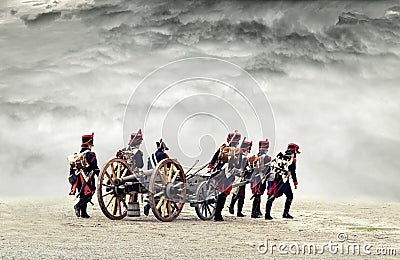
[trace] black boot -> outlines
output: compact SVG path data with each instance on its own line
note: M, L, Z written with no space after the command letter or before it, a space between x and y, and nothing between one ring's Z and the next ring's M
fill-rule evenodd
M272 207L273 199L268 199L266 205L266 209L265 218L266 220L270 220L273 219L270 214L271 209Z
M143 209L144 215L148 216L150 211L151 205L150 206L149 196L148 194L144 194L142 198L143 198L144 210Z
M285 218L289 219L293 219L293 215L292 217L289 213L285 213L285 211L282 217Z
M260 218L261 216L259 215L258 208L260 201L259 203L260 198L257 194L256 196L255 194L252 206L252 209L251 218Z
M82 205L81 208L81 217L84 218L90 218L90 217L87 213L87 203L86 203Z
M75 213L78 218L81 216L81 210L79 205L77 204L75 205L74 206Z
M260 206L261 204L261 194L259 198L258 196L258 199L256 211L257 214L260 218L262 215Z
M146 204L144 207L144 213L147 217L149 215L149 211L151 207L150 204Z
M289 213L290 208L292 201L292 199L287 198L285 203L285 207L284 209L283 216L281 217L289 219L293 219L293 218Z
M242 214L242 211L244 203L244 198L239 198L238 201L238 208L237 217L246 217L244 216L246 215Z
M256 195L254 195L253 205L251 209L251 218L258 218L260 217L257 212L257 206L259 197Z
M237 195L233 194L229 208L229 213L233 215L234 213L234 206L237 200L238 200Z
M223 217L222 216L222 210L223 210L226 199L226 195L224 193L220 193L217 198L216 209L214 220L217 221L224 221Z

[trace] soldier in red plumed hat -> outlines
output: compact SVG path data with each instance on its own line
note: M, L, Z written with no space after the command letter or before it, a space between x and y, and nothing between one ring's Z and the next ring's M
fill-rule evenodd
M245 168L247 165L247 157L251 150L252 145L252 141L243 141L243 142L240 147L240 156L239 160L240 164L238 168L242 169L244 174L237 180L240 183L244 183L236 188L232 189L232 197L231 202L229 208L229 212L230 214L234 214L234 206L236 202L238 203L237 208L237 217L242 217L246 216L242 213L243 205L244 207L245 196L246 180L248 179L248 175L251 175L251 172L246 171Z
M96 188L94 175L99 175L99 169L97 163L96 154L93 152L91 150L94 145L94 133L82 136L82 141L80 153L75 156L77 160L81 161L80 163L75 161L75 167L71 167L70 174L70 182L72 186L70 193L70 195L74 195L78 190L78 197L80 198L78 202L74 207L75 212L77 217L88 218L90 217L87 212L87 205L91 200Z
M259 141L259 149L257 161L257 166L254 170L253 174L252 191L253 197L252 195L253 201L251 218L260 218L262 215L260 207L261 205L261 196L263 195L266 188L266 183L268 178L267 175L269 172L269 162L271 161L271 157L267 155L269 148L269 142L268 137L264 140Z
M240 152L240 148L237 147L241 138L241 134L237 131L229 133L227 138L227 142L220 146L212 158L208 166L209 170L207 171L212 173L211 178L213 178L217 183L218 188L220 192L217 198L216 210L214 218L215 221L224 221L222 215L222 211L226 202L226 198L230 193L232 189L232 184L235 179L235 175L230 175L229 173L232 168L237 167L232 159L237 158ZM228 165L228 168L223 166Z
M293 194L291 186L289 179L292 178L294 185L296 190L298 185L296 170L297 155L301 153L298 145L294 143L289 143L285 154L279 153L273 161L272 168L271 172L275 172L274 176L274 180L271 186L268 190L268 199L266 205L266 210L265 219L269 220L272 219L270 213L273 201L277 198L285 194L286 200L282 217L289 219L293 219L289 212L293 198Z

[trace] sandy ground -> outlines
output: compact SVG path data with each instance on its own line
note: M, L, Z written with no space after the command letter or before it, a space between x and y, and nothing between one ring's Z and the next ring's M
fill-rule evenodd
M225 222L203 221L198 219L193 208L187 204L179 217L174 222L164 223L156 220L154 216L133 218L128 218L118 221L109 220L102 213L94 198L95 206L89 206L90 219L77 219L73 211L73 201L67 197L56 199L0 199L0 256L5 259L15 258L36 259L77 259L120 259L124 258L177 259L266 259L274 258L285 259L289 256L299 258L331 259L336 258L349 259L376 259L380 249L388 249L385 256L380 256L379 259L400 259L400 225L398 221L400 213L400 203L335 203L297 198L293 205L292 213L296 218L292 220L282 220L281 215L284 199L275 200L272 214L275 219L267 222L263 219L239 218L232 216L225 210ZM315 254L307 252L303 254L301 250L304 243L314 243L319 251ZM348 250L350 255L346 255L346 247L353 244L360 244L361 254L354 256L352 247ZM345 235L345 242L339 242L336 235L342 231ZM279 252L278 247L271 247L272 243L287 245ZM334 244L330 244L332 253L326 245L330 241L337 243L338 253ZM245 212L249 216L250 202L246 201ZM364 245L372 253L368 257L363 250ZM260 244L267 245L268 252ZM395 249L396 256L389 250ZM297 245L301 252L297 254Z

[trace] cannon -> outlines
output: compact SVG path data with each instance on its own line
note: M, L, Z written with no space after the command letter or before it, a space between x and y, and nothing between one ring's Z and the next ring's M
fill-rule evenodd
M214 182L211 182L210 175L204 174L193 174L187 178L187 200L190 204L190 206L195 208L195 211L198 217L202 220L209 220L213 218L215 214L218 191L216 187Z
M165 159L159 162L153 170L140 170L134 165L133 155L128 151L118 153L116 158L109 160L102 168L98 179L97 194L99 205L105 216L113 220L119 220L125 218L128 214L128 210L133 203L138 207L137 198L138 194L148 194L151 208L154 215L158 220L166 222L174 220L181 212L185 202L189 202L191 206L195 208L196 213L199 218L203 220L208 220L214 217L218 192L212 182L209 181L209 176L202 174L193 174L186 176L182 167L176 159Z
M155 169L147 171L140 171L130 168L126 160L119 158L113 158L103 166L98 179L97 194L100 208L106 217L115 220L123 219L127 215L128 209L128 204L133 202L138 193L148 193L152 211L156 218L162 221L172 221L178 216L182 209L185 202L186 194L186 179L182 167L176 160L170 159L165 159L157 164Z

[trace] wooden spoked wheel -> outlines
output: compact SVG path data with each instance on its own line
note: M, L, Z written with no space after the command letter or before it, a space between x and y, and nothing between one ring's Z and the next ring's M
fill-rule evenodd
M149 189L151 193L150 200L152 211L156 218L162 221L166 222L174 220L180 213L184 205L186 197L186 179L182 167L176 160L170 159L164 159L158 163L152 174L150 181Z
M197 205L196 203L195 209L197 216L202 220L209 220L213 218L215 214L217 201L218 191L214 185L208 181L203 181L198 187L196 191L196 199Z
M127 210L126 193L124 189L119 188L114 185L114 179L128 176L132 174L126 162L122 159L114 158L107 162L103 167L100 174L98 181L97 189L97 193L99 205L104 215L113 220L119 220L124 218L127 214Z

